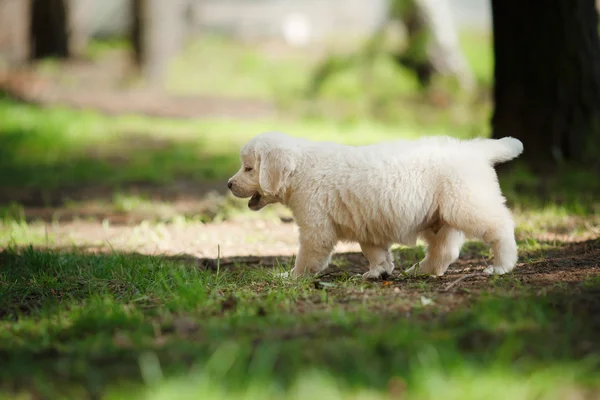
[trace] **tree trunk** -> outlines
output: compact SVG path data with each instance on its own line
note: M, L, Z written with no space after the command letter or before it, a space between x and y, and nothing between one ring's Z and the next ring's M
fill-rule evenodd
M69 45L69 53L73 56L83 56L88 45L90 32L89 30L90 18L94 11L95 0L65 0L67 1Z
M460 46L458 32L451 10L449 0L392 0L389 17L402 21L406 30L408 42L408 48L402 53L396 55L396 61L400 64L411 69L415 72L420 83L424 88L430 86L434 77L438 76L451 77L455 78L461 90L467 93L471 93L475 86L474 76Z
M29 25L30 7L30 1L24 0L0 0L0 52L7 60L10 64L20 64L24 63L29 59L30 45Z
M49 57L67 58L69 54L68 13L66 1L62 0L32 0L31 21L32 58L36 59L40 58Z
M454 21L449 0L414 0L421 18L429 32L429 41L427 44L427 56L435 70L439 74L445 76L451 76L455 77L461 89L469 94L475 88L475 80L473 74L460 46L458 34L458 30Z
M185 22L184 13L186 2L182 0L133 0L133 16L134 20L132 34L132 40L135 52L135 61L145 78L151 83L158 84L162 83L167 71L168 66L174 57L179 51L182 45Z
M404 51L395 55L396 61L401 65L412 70L415 74L421 86L425 88L429 86L436 71L428 52L428 48L430 40L430 31L427 26L427 22L419 7L419 2L415 0L396 0L392 2L390 13L390 18L401 20L406 30L408 46Z
M522 159L537 170L552 166L563 160L578 163L597 164L600 153L600 42L598 34L598 15L594 0L550 0L543 3L513 0L492 0L495 65L495 86L494 91L495 107L492 123L494 137L513 136L523 140L525 150Z

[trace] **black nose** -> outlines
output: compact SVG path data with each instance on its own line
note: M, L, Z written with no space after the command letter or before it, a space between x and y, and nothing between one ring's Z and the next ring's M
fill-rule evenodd
M232 188L233 184L230 180L229 182L228 180L227 186L230 190Z

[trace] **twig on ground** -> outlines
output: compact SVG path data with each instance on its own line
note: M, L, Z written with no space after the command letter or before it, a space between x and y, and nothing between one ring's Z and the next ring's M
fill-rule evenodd
M464 275L457 279L451 282L447 285L444 287L443 291L448 291L453 287L464 280L474 277L479 276L486 276L488 275L482 272L476 272L470 274Z
M314 278L317 279L321 279L325 277L328 277L338 275L340 272L345 270L337 268L332 268L332 269L321 273Z

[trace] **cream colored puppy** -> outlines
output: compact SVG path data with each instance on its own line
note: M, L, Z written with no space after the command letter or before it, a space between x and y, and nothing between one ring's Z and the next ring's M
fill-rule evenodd
M503 274L512 270L518 260L512 216L505 204L493 165L513 159L524 151L520 140L508 137L497 140L481 139L462 141L447 137L432 137L414 141L399 141L358 147L322 142L313 142L279 133L265 133L252 138L241 150L242 167L227 183L235 197L249 198L248 207L256 211L271 203L280 202L291 210L298 225L300 246L291 275L297 277L307 274L316 274L327 267L337 241L357 241L371 266L363 278L376 279L392 273L394 265L390 248L393 243L415 246L418 236L427 243L426 257L407 271L416 274L443 275L450 264L456 260L466 236L482 239L492 247L494 264L484 270L489 274Z

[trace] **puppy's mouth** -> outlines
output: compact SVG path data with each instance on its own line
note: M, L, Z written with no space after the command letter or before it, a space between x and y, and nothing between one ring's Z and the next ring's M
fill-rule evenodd
M252 196L248 202L248 207L251 209L255 208L258 206L262 196L257 192L255 192Z

